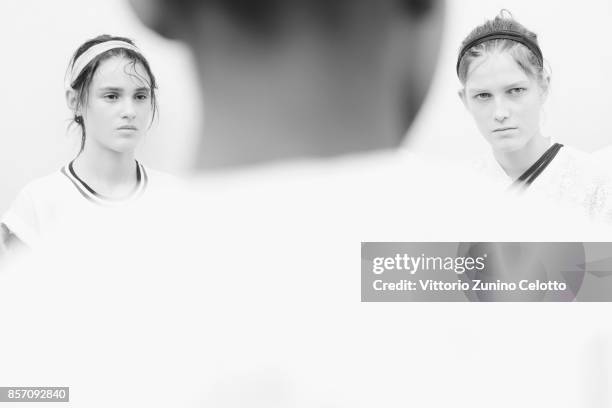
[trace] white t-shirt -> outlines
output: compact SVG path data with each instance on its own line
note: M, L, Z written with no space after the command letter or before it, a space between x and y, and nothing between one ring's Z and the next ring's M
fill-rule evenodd
M563 146L554 158L536 179L532 183L525 192L530 196L543 199L583 214L592 220L612 222L612 178L585 153L568 146ZM476 167L485 175L491 178L500 188L508 189L514 180L507 175L492 154L478 161Z
M592 160L596 163L601 167L612 177L612 146L607 146L591 153Z
M166 197L180 185L172 176L146 168L137 162L137 183L129 195L122 199L114 199L102 196L96 192L74 172L70 162L58 171L30 182L20 192L0 221L28 247L34 248L42 241L50 239L58 233L65 233L69 228L91 226L117 216L121 212L139 208L161 197Z

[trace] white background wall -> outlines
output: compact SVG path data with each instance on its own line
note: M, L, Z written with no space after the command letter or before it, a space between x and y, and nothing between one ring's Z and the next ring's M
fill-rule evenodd
M0 69L0 212L5 210L19 189L31 179L55 171L74 154L79 142L79 134L66 132L69 114L63 99L63 78L70 55L84 40L102 33L125 35L136 40L149 58L160 85L159 96L161 111L159 121L149 133L139 155L144 162L159 169L176 172L184 168L188 151L197 132L202 102L193 83L196 79L188 49L181 44L163 39L142 27L124 0L87 1L65 0L50 1L34 0L3 0L0 4L0 41L2 52ZM456 95L460 85L454 72L456 53L461 41L473 27L496 15L502 7L509 9L515 18L539 35L544 55L552 70L552 91L545 109L544 133L559 141L590 152L610 144L612 124L609 120L612 90L612 49L607 27L612 19L612 3L608 0L563 1L499 0L448 0L446 25L437 73L429 96L419 118L412 129L409 144L412 149L449 156L470 158L476 151L488 149Z

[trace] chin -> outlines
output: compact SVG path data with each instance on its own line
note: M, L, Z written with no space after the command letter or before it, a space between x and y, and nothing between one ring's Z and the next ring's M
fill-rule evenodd
M517 137L513 138L508 138L497 140L490 141L491 146L493 150L498 152L509 153L522 150L525 146L526 142L520 138Z
M127 152L135 150L139 145L141 141L140 135L133 135L129 137L119 137L114 139L109 147L113 150L120 152Z
M127 153L133 153L138 145L138 143L134 141L126 141L121 143L117 143L110 147L110 149L118 153L126 154Z

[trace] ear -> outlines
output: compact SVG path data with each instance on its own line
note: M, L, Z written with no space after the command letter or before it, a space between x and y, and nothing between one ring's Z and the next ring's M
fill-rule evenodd
M462 88L458 91L458 95L464 105L464 106L466 109L468 108L467 103L466 97L465 90L466 89Z
M550 75L547 75L543 78L543 82L541 86L542 90L542 99L544 102L547 98L549 93L550 85Z
M78 103L77 102L77 94L75 90L73 89L70 89L66 90L65 95L66 101L68 108L76 114L78 113L76 112Z

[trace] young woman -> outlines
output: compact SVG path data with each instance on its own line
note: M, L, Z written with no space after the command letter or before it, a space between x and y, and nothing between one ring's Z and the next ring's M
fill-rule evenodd
M474 29L462 43L456 66L458 76L463 86L459 93L464 105L473 117L479 130L492 147L494 162L482 166L507 185L522 191L527 190L584 212L592 218L611 218L609 207L610 183L603 172L590 165L585 154L558 143L554 143L540 131L541 111L549 90L550 77L544 66L544 59L536 35L509 16L502 14Z
M151 189L163 190L172 178L146 168L135 159L135 150L149 128L157 111L156 81L146 58L130 39L105 35L101 35L84 43L77 49L69 64L66 82L66 101L73 115L73 121L81 130L81 148L76 158L55 173L29 183L21 192L1 219L0 230L0 249L5 251L21 246L32 247L54 231L61 230L69 224L78 225L88 220L104 217L108 209L130 205L152 197Z

